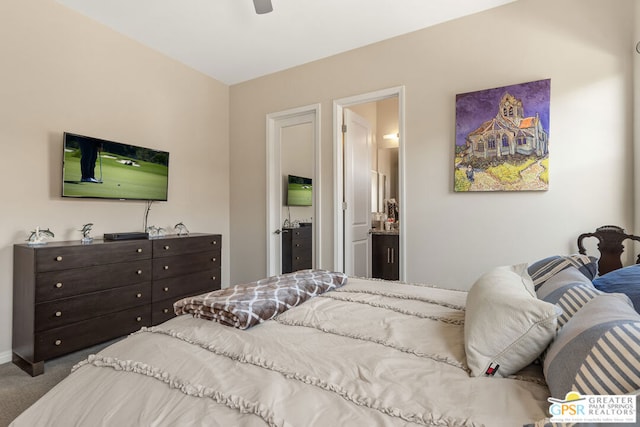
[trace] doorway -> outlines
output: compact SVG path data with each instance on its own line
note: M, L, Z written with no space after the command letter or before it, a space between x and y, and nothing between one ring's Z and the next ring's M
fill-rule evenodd
M289 110L267 114L267 256L267 276L279 275L282 271L282 231L285 224L291 225L296 222L312 223L312 267L320 266L321 241L318 237L321 231L320 180L320 103ZM312 180L311 206L295 208L287 207L286 192L286 180L289 175L303 175Z
M358 272L355 266L362 265L362 260L351 260L355 256L359 256L352 247L351 236L355 227L359 221L352 222L353 214L349 212L350 204L354 204L354 198L349 196L349 192L356 183L352 182L354 176L363 177L365 172L370 190L367 198L371 206L370 212L384 209L382 201L394 197L398 199L400 207L396 217L400 225L398 232L400 254L405 254L406 242L405 201L404 192L404 143L405 139L404 120L404 87L397 87L336 100L334 102L334 204L336 208L334 212L334 265L336 270L355 275L362 275L362 266ZM355 174L346 170L351 164L348 157L353 149L344 145L348 143L348 138L344 136L344 120L351 110L357 111L365 104L373 103L378 104L391 99L397 100L397 127L389 137L395 137L397 150L396 169L391 172L367 167L366 171L362 170ZM405 280L406 256L399 256L399 280ZM367 263L370 263L370 239L368 239ZM386 155L385 151L373 150L376 154ZM380 142L384 136L376 135L375 140ZM367 225L370 230L371 214L367 220ZM368 267L367 276L370 276L372 268Z

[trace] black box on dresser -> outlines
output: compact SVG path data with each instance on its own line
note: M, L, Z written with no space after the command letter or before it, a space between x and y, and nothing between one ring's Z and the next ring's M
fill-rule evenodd
M160 323L174 316L172 303L182 297L219 289L221 268L221 236L216 234L191 234L187 236L171 236L149 240L95 241L89 245L77 241L53 242L40 246L14 244L13 329L12 346L14 363L34 376L44 372L44 361L134 332L142 327Z

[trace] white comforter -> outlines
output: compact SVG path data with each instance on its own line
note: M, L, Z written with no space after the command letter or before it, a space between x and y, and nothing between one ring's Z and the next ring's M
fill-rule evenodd
M265 426L400 426L407 425L515 427L545 418L549 393L540 371L534 369L510 379L469 377L464 352L464 310L466 292L351 278L343 288L311 299L271 320L247 330L241 330L183 314L161 325L138 332L112 345L79 365L74 372L13 422L13 427L56 426Z

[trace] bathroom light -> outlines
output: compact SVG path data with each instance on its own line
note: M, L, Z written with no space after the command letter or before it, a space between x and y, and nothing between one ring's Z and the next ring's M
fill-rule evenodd
M383 139L390 140L399 140L399 133L389 133L391 134L387 134L383 135Z

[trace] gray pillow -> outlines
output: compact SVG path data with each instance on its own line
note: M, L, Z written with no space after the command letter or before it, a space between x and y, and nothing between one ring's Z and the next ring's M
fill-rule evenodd
M592 280L597 276L598 270L598 260L594 257L578 254L563 256L556 255L548 257L532 263L528 266L528 272L532 279L536 289L559 272L569 267L574 267L590 280Z
M562 328L573 315L583 306L602 292L596 289L590 280L574 266L569 266L556 274L536 288L536 293L539 299L556 305L562 310L562 314L558 319L558 328Z
M553 397L563 399L568 391L576 391L584 395L610 395L631 393L640 388L640 316L634 309L629 298L622 294L600 294L585 305L566 323L550 346L545 359L543 367L546 380Z

